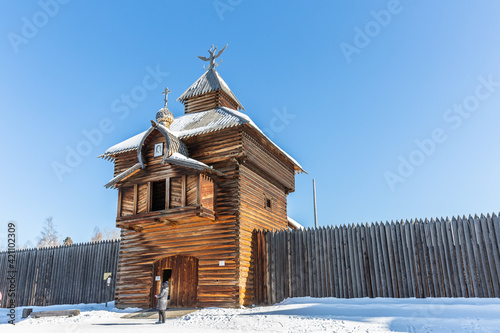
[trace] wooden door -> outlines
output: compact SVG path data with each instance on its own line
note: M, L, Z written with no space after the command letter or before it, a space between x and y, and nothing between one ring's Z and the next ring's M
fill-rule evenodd
M171 275L169 283L170 291L170 299L168 303L168 307L179 308L184 308L195 307L197 302L198 270L198 259L194 257L190 256L175 255L158 260L153 264L153 283L151 304L154 309L157 304L157 299L153 296L159 294L163 280L165 270L171 270ZM158 275L159 280L156 279Z

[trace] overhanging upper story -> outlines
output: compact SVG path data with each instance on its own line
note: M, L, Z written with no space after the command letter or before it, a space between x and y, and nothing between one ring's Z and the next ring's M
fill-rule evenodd
M138 220L147 218L154 223L169 220L174 221L178 218L187 218L181 212L188 211L197 216L214 218L213 208L208 211L204 210L207 206L206 196L214 198L214 191L206 192L208 188L215 187L219 179L223 179L226 175L212 166L217 161L235 159L254 169L283 188L287 194L295 190L294 173L304 172L302 168L297 162L265 136L259 128L245 115L238 111L222 107L211 110L184 115L174 120L169 129L159 123L143 132L108 149L101 157L115 162L114 178L105 186L119 189L120 196L118 208L117 226L136 225ZM210 140L211 151L197 151L196 142ZM154 203L158 201L159 196L165 200L165 208L157 209ZM218 142L231 139L231 145L218 149ZM163 154L155 154L155 147L162 150ZM197 159L188 157L191 152ZM176 145L176 149L171 149L171 145ZM166 185L158 185L163 181ZM209 186L206 182L214 184Z
M241 112L224 107L220 107L210 110L183 115L175 119L168 130L170 134L175 136L186 148L189 156L190 142L203 138L208 138L212 136L214 140L224 140L223 135L231 130L239 132L239 142L234 142L232 151L226 155L227 158L236 157L249 159L253 164L260 164L265 161L258 162L258 157L268 161L269 165L264 168L273 174L273 166L277 167L278 160L289 167L296 173L305 172L299 163L267 137L248 116ZM151 128L109 148L100 157L115 162L115 177L139 162L130 157L137 154L140 144ZM290 191L294 190L289 181L283 183ZM193 164L197 162L203 163L202 158L197 161L190 159ZM209 166L204 164L198 164L201 169ZM207 152L206 156L216 154L218 152ZM238 157L234 152L239 152ZM158 128L164 128L160 124ZM173 160L169 161L173 163L177 161ZM169 159L164 161L168 163Z

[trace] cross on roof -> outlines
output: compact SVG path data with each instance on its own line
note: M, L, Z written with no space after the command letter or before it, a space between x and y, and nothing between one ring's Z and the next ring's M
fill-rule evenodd
M168 99L168 95L171 91L168 88L167 86L162 94L165 95L164 100L165 108L167 105Z

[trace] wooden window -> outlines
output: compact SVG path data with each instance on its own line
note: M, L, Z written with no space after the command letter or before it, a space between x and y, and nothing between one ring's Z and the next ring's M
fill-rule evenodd
M134 187L132 186L128 186L120 189L121 193L121 216L126 216L133 215L135 214L134 197Z
M264 195L264 208L268 209L272 209L272 201L270 197L268 197L265 193Z
M149 212L148 211L148 199L147 201L148 195L148 185L149 184L145 183L143 184L139 184L138 186L137 199L138 200L137 205L137 214L141 214Z
M174 178L170 178L170 208L182 207L183 202L182 198L183 192L185 192L182 188L183 186L182 177L172 177Z
M189 206L194 206L198 204L197 199L197 179L198 175L189 175L187 176L186 185L186 205Z
M166 192L166 184L165 180L160 180L162 181L156 181L151 183L151 211L154 211L165 210Z
M201 204L202 206L211 210L215 209L214 208L214 185L213 180L209 178L210 177L204 175L200 175L200 186Z
M213 205L214 187L213 180L203 175L200 185L200 175L194 175L175 177L139 184L122 188L119 193L118 216L125 216L165 210L187 206L193 206L200 204L205 207L213 210Z

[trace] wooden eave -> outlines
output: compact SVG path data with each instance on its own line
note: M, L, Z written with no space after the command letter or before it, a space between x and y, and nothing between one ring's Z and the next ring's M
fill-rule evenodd
M155 176L148 177L147 180L134 181L135 176L141 176L141 173L147 172L147 164L145 169L139 169L131 174L125 178L115 183L112 188L117 189L123 186L130 186L137 183L150 182L157 181L180 176L185 175L206 175L210 177L216 184L220 184L222 180L227 176L220 172L216 173L212 172L207 172L207 170L200 170L182 166L172 165L180 169L185 169L185 171L179 172L167 172L158 174Z
M262 145L270 150L283 161L292 165L294 170L296 174L301 173L308 173L293 162L284 152L277 148L273 142L268 138L260 132L254 128L250 123L246 123L242 125L244 130L249 134Z
M224 173L221 172L213 168L209 167L199 167L189 162L183 161L183 160L166 157L162 163L162 164L166 164L165 163L195 170L203 174L208 174L212 176L220 177L224 177Z
M115 177L105 185L105 188L116 188L118 183L123 181L127 179L135 174L141 170L141 165L142 164L138 163L124 171Z
M160 225L175 226L180 221L190 221L215 220L215 212L200 205L194 206L187 206L163 210L140 214L130 215L116 218L116 225L118 228L131 229L140 232L145 226Z
M162 160L162 164L168 164L169 164L177 168L187 170L181 173L184 174L201 174L210 176L218 184L224 176L225 178L225 174L213 168L208 167L202 168L197 168L187 163L185 163L181 160L176 160L172 158L167 158L167 161L164 163ZM144 168L141 168L141 164L138 163L116 176L105 185L106 188L111 188L115 189L123 185L124 182L126 181L133 184L135 182L132 180L134 176L141 172L147 172L147 164L144 164ZM151 181L163 179L167 177L171 177L170 173L165 173L149 179Z
M280 188L283 188L287 194L291 193L295 191L295 189L287 186L278 180L277 181L276 177L271 174L266 172L256 164L246 158L243 158L239 160L240 163L246 166L251 170L259 175L276 186Z

